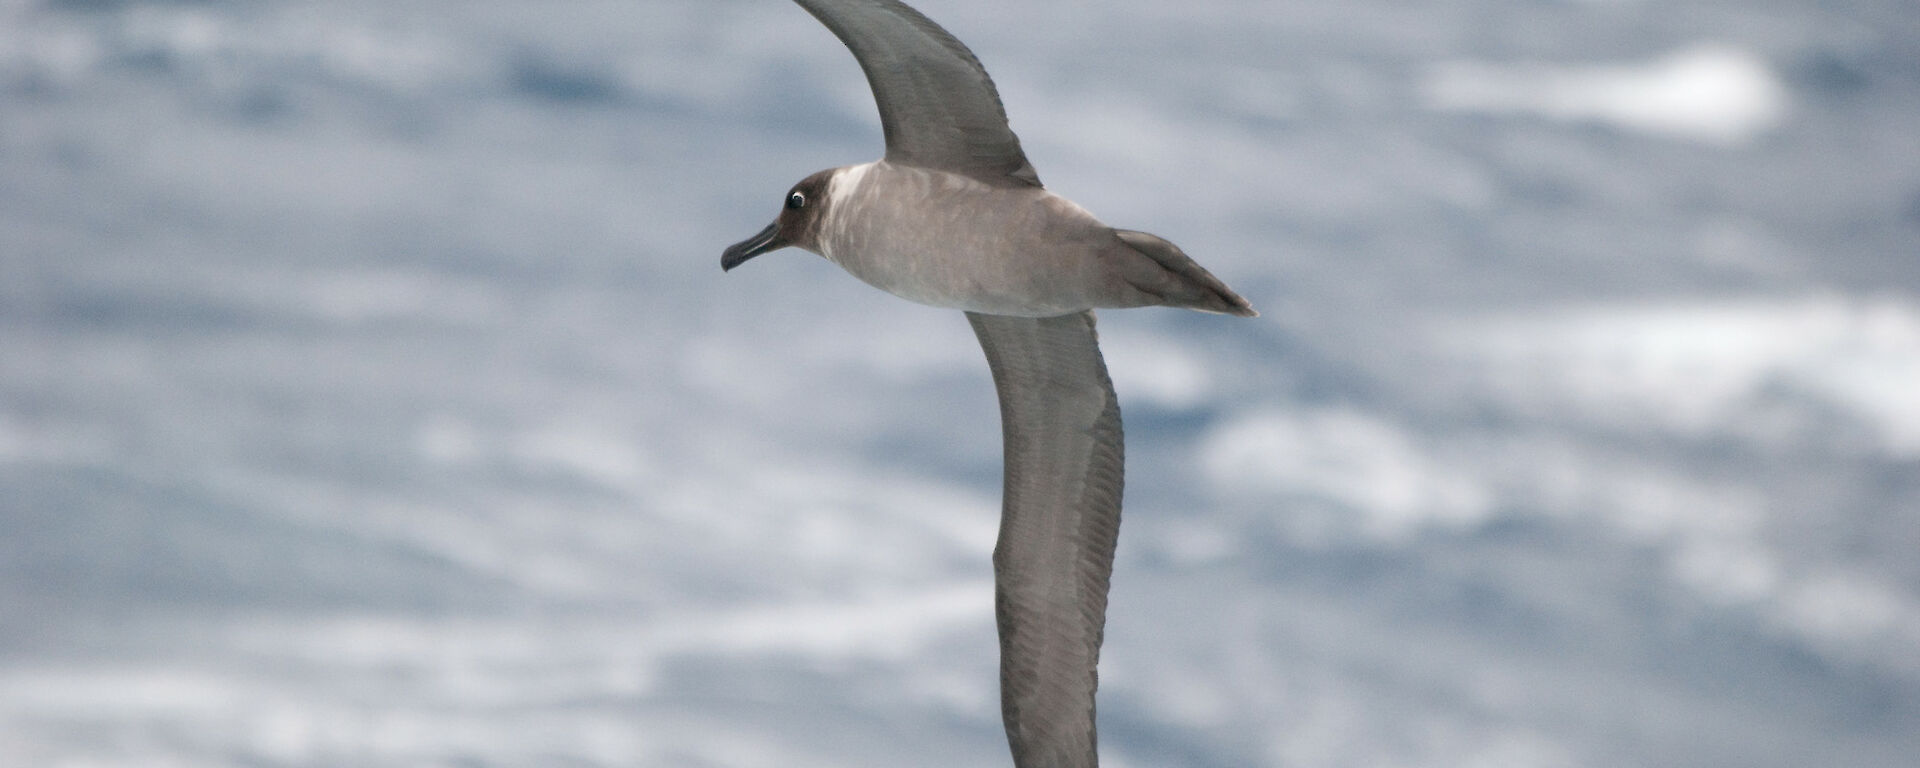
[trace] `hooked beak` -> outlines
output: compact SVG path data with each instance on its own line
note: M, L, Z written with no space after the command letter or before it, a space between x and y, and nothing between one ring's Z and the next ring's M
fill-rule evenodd
M779 236L779 223L777 220L749 239L728 247L724 252L721 261L722 271L728 271L754 257L764 253L786 247L790 244Z

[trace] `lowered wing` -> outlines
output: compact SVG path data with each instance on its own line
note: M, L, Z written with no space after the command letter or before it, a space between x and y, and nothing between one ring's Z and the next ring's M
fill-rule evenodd
M1120 412L1096 339L1093 313L1086 311L1047 319L966 313L989 360L1001 406L1005 457L1003 516L995 554L996 616L1001 644L1002 714L1017 768L1092 768L1097 765L1094 701L1097 665L1119 523L1123 480L1123 445Z

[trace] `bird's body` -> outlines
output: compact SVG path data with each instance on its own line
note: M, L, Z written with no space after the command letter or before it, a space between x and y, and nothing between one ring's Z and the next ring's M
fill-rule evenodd
M1248 303L1174 245L1154 235L1109 227L1078 205L1045 189L1018 144L990 78L969 50L938 25L898 0L796 0L853 50L875 94L888 147L883 160L816 172L789 189L782 213L762 232L725 250L721 265L727 270L768 251L794 245L818 253L868 284L918 303L964 310L989 360L1001 406L1005 457L1002 527L994 555L1003 719L1016 768L1094 768L1097 764L1094 707L1096 672L1120 516L1124 455L1120 412L1096 338L1092 309L1161 305L1243 316L1256 315Z
M1009 189L991 187L961 174L892 164L884 160L837 170L830 182L820 241L820 253L862 281L903 298L929 305L986 313L1028 316L1051 316L1091 308L1098 303L1095 293L1098 255L1112 232L1079 206L1040 187Z
M1041 187L996 188L961 174L880 161L831 170L827 180L816 239L818 253L870 285L918 303L983 313L1035 317L1055 316L1097 307L1120 308L1172 303L1166 295L1184 286L1176 276L1080 206ZM1213 291L1194 291L1202 300L1218 296Z

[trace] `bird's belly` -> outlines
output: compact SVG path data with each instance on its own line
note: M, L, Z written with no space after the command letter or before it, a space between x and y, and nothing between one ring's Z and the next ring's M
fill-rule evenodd
M1009 274L1015 270L988 270L960 259L951 259L923 253L918 259L878 259L843 264L851 274L872 286L905 299L926 305L994 314L1028 316L1051 316L1088 308L1074 295L1036 290L1031 276Z

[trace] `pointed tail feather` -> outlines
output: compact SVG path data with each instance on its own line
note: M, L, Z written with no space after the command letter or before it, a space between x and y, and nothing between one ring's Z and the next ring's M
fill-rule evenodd
M1162 299L1166 305L1207 312L1246 317L1259 316L1247 300L1239 295L1188 256L1176 245L1160 237L1144 232L1116 229L1115 233L1123 243L1149 258L1161 268L1150 274L1128 275L1129 281L1136 289Z

